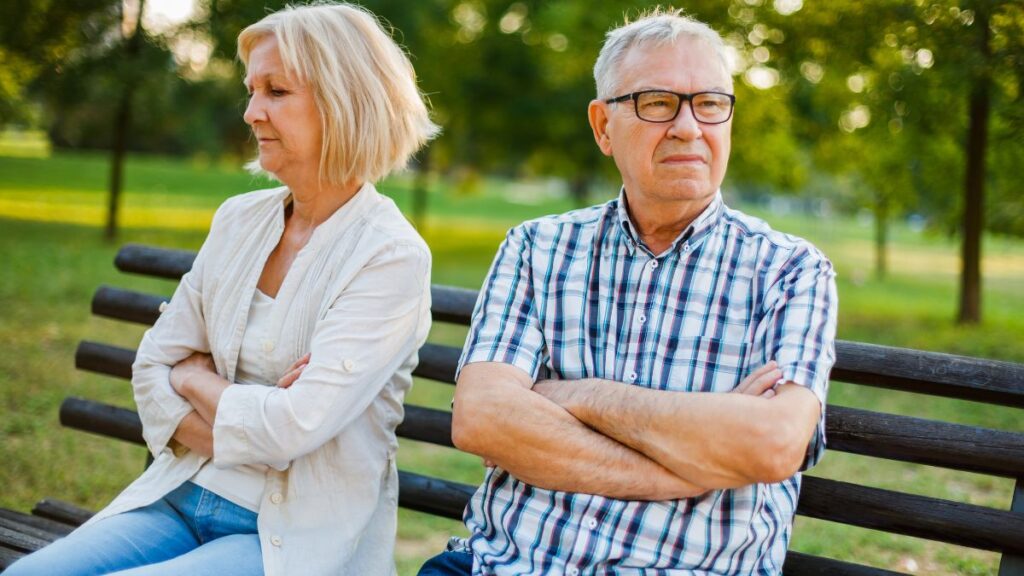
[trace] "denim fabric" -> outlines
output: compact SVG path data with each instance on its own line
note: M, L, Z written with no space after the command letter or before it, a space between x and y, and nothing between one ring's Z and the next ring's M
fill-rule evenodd
M106 518L83 528L16 562L4 572L4 576L40 576L44 575L81 576L105 575L130 576L157 576L186 574L198 576L261 576L263 572L260 543L257 533L257 515L187 481L160 500L148 506Z
M418 573L418 576L470 576L473 568L473 557L472 553L460 551L447 551L430 559L423 565Z

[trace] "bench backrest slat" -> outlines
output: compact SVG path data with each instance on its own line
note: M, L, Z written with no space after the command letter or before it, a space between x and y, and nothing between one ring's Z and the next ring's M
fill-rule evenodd
M832 372L833 379L845 382L1015 407L1024 408L1024 368L1014 363L840 340L836 342L836 363ZM177 280L189 270L195 257L195 252L128 244L119 251L115 263L119 270ZM436 321L467 325L476 294L473 290L435 285L432 291L434 317ZM133 297L126 294L116 294L126 305L145 306L151 307L149 312L135 308L123 314L140 318L153 318L158 300ZM98 306L102 311L114 307L103 304Z
M955 469L1016 478L1024 468L1024 434L941 422L830 405L826 425L827 449L895 460L940 466ZM133 350L83 340L76 354L76 366L81 369L126 379L130 378L135 354ZM414 371L415 376L450 383L454 377L454 366L460 353L457 348L428 343L420 350L420 363ZM449 445L448 431L437 434L445 440L440 444ZM406 420L412 422L412 415Z

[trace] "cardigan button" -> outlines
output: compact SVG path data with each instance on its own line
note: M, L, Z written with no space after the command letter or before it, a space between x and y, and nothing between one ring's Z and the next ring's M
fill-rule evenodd
M282 502L283 498L282 494L278 492L276 492L271 495L270 499L273 504L279 504Z
M272 545L278 547L282 546L282 539L280 536L274 535L276 536L272 536L270 540Z
M347 372L351 372L355 370L356 364L352 359L345 359L342 364L343 369Z

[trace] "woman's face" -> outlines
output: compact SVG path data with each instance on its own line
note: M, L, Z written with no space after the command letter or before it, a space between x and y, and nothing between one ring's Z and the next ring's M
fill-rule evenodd
M322 144L322 121L310 87L287 75L280 55L276 38L270 35L258 41L250 53L245 81L250 97L243 119L251 128L258 142L260 166L286 184L311 177L316 178L319 173Z

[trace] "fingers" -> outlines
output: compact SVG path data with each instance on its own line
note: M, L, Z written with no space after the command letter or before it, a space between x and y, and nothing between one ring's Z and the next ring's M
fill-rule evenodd
M734 391L738 393L764 397L769 398L774 396L774 386L782 376L781 370L779 370L775 361L770 361L747 376ZM765 395L770 391L772 395Z
M290 366L286 373L281 377L277 383L277 386L281 388L288 388L300 377L304 369L308 365L311 355L307 353Z

